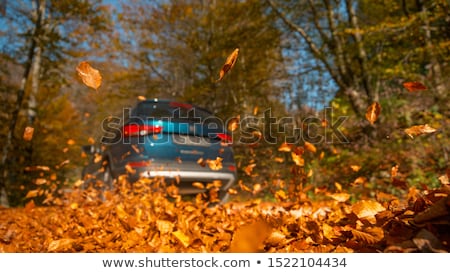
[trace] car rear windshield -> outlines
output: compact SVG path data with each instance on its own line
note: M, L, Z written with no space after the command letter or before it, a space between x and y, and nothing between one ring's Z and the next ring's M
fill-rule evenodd
M132 116L147 118L168 118L174 120L201 120L213 116L211 113L204 109L196 107L190 104L174 102L142 102L137 105L132 112Z

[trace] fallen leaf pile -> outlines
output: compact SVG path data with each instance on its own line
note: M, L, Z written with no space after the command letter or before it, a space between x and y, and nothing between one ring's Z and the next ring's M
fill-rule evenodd
M151 190L152 181L142 179L131 188L124 183L114 191L102 194L90 188L84 191L75 188L57 205L38 207L31 201L23 208L0 208L0 252L165 252L340 252L448 252L450 248L450 188L444 184L439 190L410 188L403 200L387 194L377 194L375 198L351 202L352 192L329 193L317 193L317 201L306 199L301 202L263 202L257 199L249 202L231 202L213 207L201 202L167 198L166 192Z

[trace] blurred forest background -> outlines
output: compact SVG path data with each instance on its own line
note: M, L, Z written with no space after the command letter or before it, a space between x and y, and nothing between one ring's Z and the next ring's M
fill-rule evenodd
M432 187L440 185L439 177L448 173L450 111L449 107L450 73L450 6L447 0L303 0L299 1L261 0L204 1L200 0L123 1L79 0L0 0L0 143L1 150L0 187L4 204L7 196L10 206L23 205L27 192L39 186L42 203L48 193L72 186L80 177L81 170L87 159L81 150L82 145L98 143L102 132L101 121L113 115L121 115L123 107L133 106L139 96L176 99L204 106L223 118L254 116L263 118L269 108L273 117L292 117L293 123L268 126L261 122L261 133L275 132L276 143L259 142L253 145L235 143L241 189L245 184L249 190L239 196L260 194L269 197L274 186L288 189L290 184L301 185L303 194L311 194L323 188L354 187L355 192L373 196L378 190L394 194L404 192L410 187ZM299 165L280 148L287 132L291 132L294 127L302 129L303 135L294 146L305 148L301 171L292 167ZM97 91L85 87L77 76L75 68L81 61L87 61L101 72L104 81ZM226 58L237 47L240 51L236 65L223 81L216 83L219 71ZM435 133L410 138L403 130L423 123L437 129ZM373 125L365 119L366 108L375 101L381 104L381 114ZM423 83L428 89L409 93L401 84L412 81ZM35 129L31 141L22 138L27 125ZM348 141L343 142L333 131L333 125L338 125ZM342 124L335 123L341 115L348 117ZM328 137L316 142L318 135Z

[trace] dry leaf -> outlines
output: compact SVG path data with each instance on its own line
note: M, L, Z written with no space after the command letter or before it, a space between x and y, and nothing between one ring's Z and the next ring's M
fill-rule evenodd
M97 90L100 86L102 82L102 77L99 71L91 67L91 66L88 62L84 61L83 60L76 68L77 71L79 76L82 80L85 85L94 89Z
M291 149L292 145L285 142L283 143L282 143L278 149L278 151L285 152L291 152Z
M406 82L402 84L404 85L403 86L410 92L418 91L427 90L427 87L421 83L419 82Z
M31 141L33 137L34 129L33 127L27 126L24 130L23 136L23 140L27 141Z
M235 253L253 253L262 251L263 247L263 242L268 238L271 233L271 228L269 224L261 219L248 225L241 226L234 232L232 240L228 252Z
M239 128L240 120L240 115L237 115L239 116L233 118L228 121L228 123L227 127L230 132L234 132L235 131Z
M361 219L376 220L374 216L378 213L386 210L381 204L376 201L372 200L362 200L355 203L352 207L352 211L357 217Z
M181 231L179 230L172 232L172 236L173 234L183 246L187 248L190 244L190 240L188 236Z
M381 107L379 103L378 102L374 102L367 108L366 115L365 114L366 118L371 124L374 124L381 112Z
M351 167L352 171L357 172L361 169L361 166L357 165L350 165L350 169Z
M300 155L296 154L298 153L292 152L291 151L291 155L293 160L297 166L304 166L304 158Z
M214 160L212 160L208 159L206 162L211 170L218 171L216 170L221 170L223 167L222 163L223 159L224 158L218 157Z
M203 183L199 182L194 182L193 181L192 186L199 189L204 189L205 187Z
M313 153L315 153L317 150L314 144L313 144L309 142L305 141L304 144L305 149Z
M351 194L345 193L334 193L332 194L327 194L327 196L337 201L338 202L345 202L349 200L351 196L349 195Z
M424 125L419 125L413 126L404 130L404 132L412 138L414 138L414 136L419 136L419 135L432 133L438 131L427 124Z
M236 48L227 58L225 63L220 71L219 77L220 78L215 81L217 82L222 80L226 73L232 69L236 62L239 52L239 48Z

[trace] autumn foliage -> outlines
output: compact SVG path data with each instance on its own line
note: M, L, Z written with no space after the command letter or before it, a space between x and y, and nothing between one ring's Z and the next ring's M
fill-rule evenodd
M350 202L354 194L345 191L317 193L321 201L305 199L301 202L264 202L259 199L246 202L234 202L212 207L201 201L184 201L178 198L171 198L167 192L155 191L152 180L140 180L131 188L125 180L116 191L103 194L93 189L82 191L77 188L54 202L59 204L46 207L37 207L32 200L24 208L1 209L0 252L215 252L445 252L450 250L448 243L450 239L450 190L447 177L440 189L433 190L411 188L403 199L379 191L374 198Z

